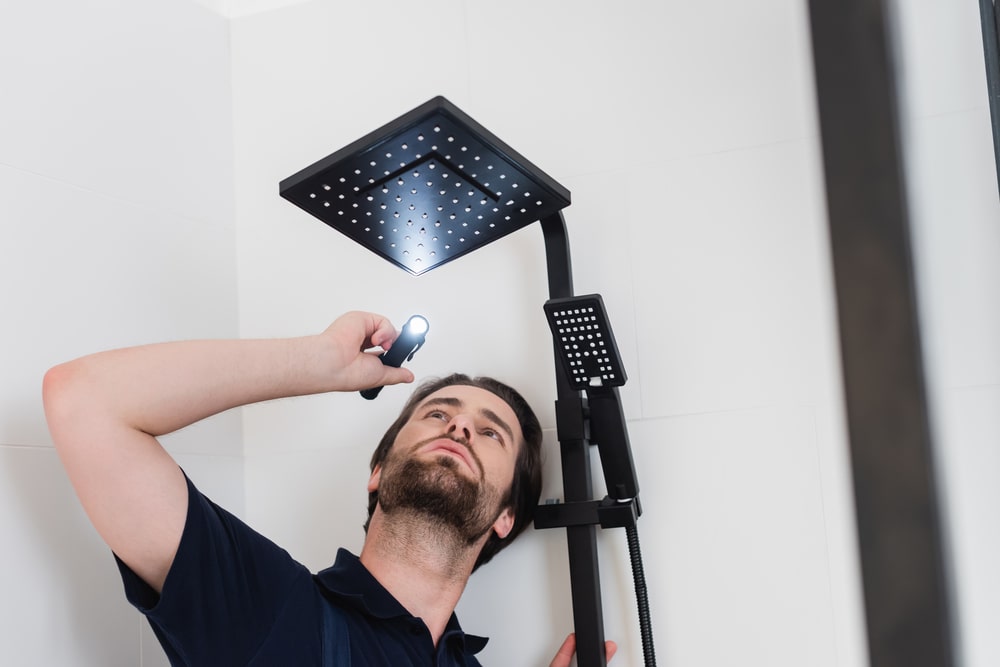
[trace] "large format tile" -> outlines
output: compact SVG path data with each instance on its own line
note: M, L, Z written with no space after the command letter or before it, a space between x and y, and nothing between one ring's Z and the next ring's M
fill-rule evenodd
M936 427L935 431L939 479L943 488L945 538L947 539L951 581L956 587L956 616L964 660L972 667L984 667L1000 662L1000 645L995 632L996 620L1000 615L1000 577L995 566L1000 558L1000 531L997 517L1000 504L1000 485L996 484L1000 466L1000 384L983 386L956 389L938 388L932 407Z
M491 4L471 3L467 4L468 56L471 100L469 112L498 136L559 182L576 175L619 167L624 159L626 130L623 120L630 100L623 95L624 74L630 66L624 47L630 37L627 6L593 1L574 2L572 7L556 3L539 3L517 0L505 3L501 11Z
M0 167L0 207L5 213L3 241L0 245L0 282L7 286L0 295L0 306L6 322L17 323L0 332L4 380L0 387L0 444L41 444L49 442L41 407L41 385L44 372L55 363L108 348L183 338L236 336L236 285L233 226L223 220L208 224L112 199L18 170Z
M947 0L914 0L894 9L896 36L894 59L897 69L897 84L904 113L919 118L972 109L988 109L988 98L981 21L977 3L954 3Z
M231 21L233 98L238 113L233 117L237 151L237 200L245 205L253 201L255 188L260 197L277 197L277 182L370 132L437 94L444 94L461 106L467 95L467 71L462 62L462 4L456 0L437 0L417 5L397 0L381 4L377 13L365 4L316 2L298 3L275 11L239 17Z
M364 538L362 527L367 517L367 483L369 476L368 462L377 442L306 452L251 455L245 459L247 502L245 518L251 526L282 547L314 572L332 564L338 548L343 547L358 555Z
M639 526L656 634L664 662L673 663L840 666L832 617L830 566L831 554L826 527L825 491L822 487L814 417L810 409L769 409L641 421L632 424L634 455L641 474L640 484L644 513ZM609 627L629 625L623 610L609 620ZM624 601L626 574L619 572ZM624 664L639 664L638 656ZM638 644L625 649L638 652Z
M574 288L577 295L600 293L605 304L609 321L628 381L620 390L624 412L628 419L641 416L640 389L644 362L638 357L635 306L635 285L640 276L636 274L632 253L634 227L644 234L650 221L641 217L634 221L629 218L630 207L624 198L633 175L627 170L620 169L573 177L566 182L573 192L574 204L564 211L571 252Z
M1000 290L1000 206L988 111L983 109L912 120L905 135L909 198L922 333L932 381L951 387L1000 383Z
M232 214L232 115L227 21L191 2L130 3L114 0L93 3L63 2L19 5L0 26L0 62L12 64L4 69L4 104L0 114L0 163L109 195L202 220L228 219Z
M630 211L638 352L642 362L641 385L643 417L715 411L788 402L815 402L830 381L828 360L833 330L827 247L817 153L811 143L790 143L673 161L649 175L661 187L658 207L649 211L637 195Z
M622 5L629 30L619 58L619 76L625 81L625 112L622 119L627 131L627 166L655 192L655 168L661 161L683 155L702 154L801 138L815 133L812 61L805 4L791 0L768 0L761 2L670 3L641 2Z
M5 536L4 572L0 579L5 601L0 607L0 662L6 665L69 665L91 667L167 664L142 616L127 603L113 556L89 522L52 448L46 447L22 447L0 446L0 530ZM206 494L237 513L243 512L242 460L234 457L180 456L179 463ZM149 662L155 655L160 662Z
M0 447L0 526L5 542L4 566L0 581L5 601L0 607L0 662L6 665L77 665L84 667L137 664L139 647L137 616L126 603L113 556L90 525L51 447Z

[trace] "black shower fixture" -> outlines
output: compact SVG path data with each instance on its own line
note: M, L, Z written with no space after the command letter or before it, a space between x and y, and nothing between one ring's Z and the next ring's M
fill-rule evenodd
M557 349L562 354L557 354L574 389L583 390L594 388L624 386L627 378L610 325L602 297L598 294L547 300L544 308Z
M590 431L590 441L598 446L609 497L619 502L626 502L638 497L639 487L618 388L626 383L627 378L602 298L599 293L567 298L551 299L545 303L544 308L553 338L556 355L561 361L567 377L573 389L586 392ZM638 505L635 509L638 517Z
M561 210L570 204L570 192L443 97L434 98L371 133L280 182L280 194L315 217L415 276Z
M578 665L582 667L603 667L606 663L596 528L625 528L632 559L646 666L655 664L636 528L640 511L637 482L618 391L626 379L599 294L573 298L571 262L562 209L570 205L570 192L443 97L436 97L280 182L281 196L353 240L416 276L537 221L543 232L550 300L545 307L555 339L557 400L556 405L557 436L560 442L564 500L537 508L535 528L566 528ZM598 444L609 493L604 500L592 500L590 444ZM415 332L405 345L393 344L383 361L399 363L418 348L423 335ZM366 399L378 394L377 389L364 392Z

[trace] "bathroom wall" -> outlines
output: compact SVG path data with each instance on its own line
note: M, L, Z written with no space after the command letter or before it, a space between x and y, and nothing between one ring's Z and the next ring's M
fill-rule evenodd
M380 311L399 322L418 311L432 322L427 344L410 366L420 378L458 370L495 375L522 389L546 426L547 498L561 496L550 336L540 309L547 296L541 231L535 225L415 279L278 198L278 181L437 94L443 94L573 192L566 212L578 294L603 294L631 381L621 390L642 489L641 534L660 664L856 667L866 666L806 6L797 0L712 3L485 3L466 0L366 3L272 0L70 3L21 6L0 27L4 99L0 112L0 303L7 325L0 338L0 528L5 538L0 610L0 663L16 665L166 665L146 625L124 602L112 560L79 509L50 444L39 401L41 376L54 363L98 349L175 338L290 335L317 332L349 307ZM1000 582L990 566L1000 555L996 523L1000 388L997 199L976 11L945 0L922 0L901 6L900 54L906 145L933 413L941 454L965 666L996 665L1000 646L989 630L999 616ZM408 394L396 386L369 403L352 394L277 401L226 414L167 439L167 446L203 489L315 569L327 566L338 546L360 549L369 452ZM545 665L572 626L564 531L531 531L473 578L459 611L466 629L493 637L481 658L489 665ZM616 665L642 664L624 535L610 529L599 534L606 633L621 645Z
M233 153L228 22L220 16L189 2L58 1L6 7L0 26L0 294L0 529L3 539L0 579L0 664L14 666L134 666L161 652L144 623L125 602L113 559L84 516L56 456L44 422L40 398L43 373L54 364L95 350L166 339L237 336L235 233L232 201ZM221 501L243 510L241 422L235 413L167 439L170 451Z

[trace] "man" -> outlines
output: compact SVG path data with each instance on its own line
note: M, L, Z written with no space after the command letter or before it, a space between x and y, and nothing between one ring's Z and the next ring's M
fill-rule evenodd
M360 559L341 549L334 566L313 576L288 554L199 493L155 438L230 408L271 399L335 391L349 391L414 381L410 370L384 366L370 348L389 348L398 334L387 319L370 313L352 312L340 317L320 335L286 339L176 342L104 352L54 367L43 382L46 414L57 450L86 512L118 560L129 601L145 613L173 665L479 665L474 655L486 642L462 631L453 612L471 572L515 537L529 522L539 494L538 460L541 434L537 419L517 392L495 381L454 376L418 390L375 452L369 481L370 517ZM574 649L571 635L551 665L567 667Z

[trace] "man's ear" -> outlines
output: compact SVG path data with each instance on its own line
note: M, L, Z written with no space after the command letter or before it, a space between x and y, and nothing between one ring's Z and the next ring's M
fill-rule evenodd
M507 506L501 513L494 523L492 528L500 539L505 539L510 533L514 526L515 520L513 509Z
M381 464L377 464L373 470L367 485L367 491L370 493L378 490L382 468Z

